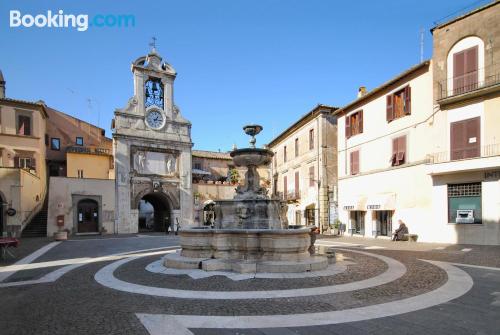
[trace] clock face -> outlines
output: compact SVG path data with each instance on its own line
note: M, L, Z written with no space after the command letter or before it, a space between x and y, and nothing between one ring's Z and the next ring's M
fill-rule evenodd
M149 111L146 117L146 122L151 128L158 129L162 127L164 123L164 118L161 112L157 111L158 110Z

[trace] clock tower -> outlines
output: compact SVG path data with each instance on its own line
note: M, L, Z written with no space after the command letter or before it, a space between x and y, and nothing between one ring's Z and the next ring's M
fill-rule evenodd
M126 106L114 112L113 129L116 180L115 189L115 230L119 233L136 233L141 229L163 231L169 227L174 227L178 224L184 226L192 224L193 210L191 167L191 123L182 116L179 109L174 103L173 88L176 72L172 66L163 60L154 47L147 56L140 57L132 63L131 69L134 80L134 96L130 98ZM140 216L140 207L147 202L154 210L154 215L145 219Z

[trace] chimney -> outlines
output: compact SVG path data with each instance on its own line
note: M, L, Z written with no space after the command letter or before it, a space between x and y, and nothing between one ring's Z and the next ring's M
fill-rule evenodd
M4 79L3 73L2 73L0 69L0 98L5 98L5 93L6 85L5 85L6 83Z
M360 98L366 95L367 91L366 92L366 87L364 86L360 86L358 90L357 98Z

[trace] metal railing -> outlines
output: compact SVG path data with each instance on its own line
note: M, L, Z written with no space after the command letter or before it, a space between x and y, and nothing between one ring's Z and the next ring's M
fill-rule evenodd
M500 143L496 143L498 144L493 144L481 146L476 148L454 149L447 151L442 152L434 153L427 155L428 161L430 164L434 164L447 162L468 159L486 157L490 157L500 155Z
M66 150L67 153L80 153L85 154L104 155L111 155L111 150L109 149L97 147L85 146L68 146Z
M472 92L495 85L500 83L500 63L498 64L493 64L465 74L457 77L450 77L437 83L439 91L439 100Z

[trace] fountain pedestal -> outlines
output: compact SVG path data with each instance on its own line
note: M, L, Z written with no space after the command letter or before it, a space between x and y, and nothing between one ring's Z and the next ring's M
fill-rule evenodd
M211 271L229 270L242 273L253 272L300 272L322 270L328 266L327 258L322 256L311 256L308 251L311 244L311 228L287 229L286 216L286 204L277 199L270 199L267 195L266 189L260 186L260 178L256 167L270 164L274 152L269 150L255 148L255 137L263 128L257 125L244 126L245 132L252 136L250 148L235 150L230 153L235 165L247 167L245 184L237 188L234 199L217 201L215 207L215 214L216 218L215 229L201 227L183 229L179 232L182 251L177 254L170 254L165 257L165 266L175 268L190 268Z

